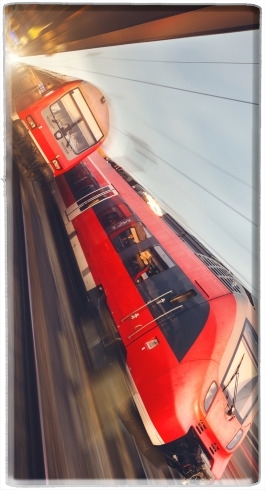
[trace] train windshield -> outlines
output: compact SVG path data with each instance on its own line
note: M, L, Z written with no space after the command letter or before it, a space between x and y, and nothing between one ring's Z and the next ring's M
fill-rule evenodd
M249 321L246 320L241 337L222 383L223 389L227 397L229 405L234 407L236 416L242 423L248 415L257 401L258 395L258 342L257 335Z
M99 141L104 136L83 96L78 88L75 89L70 91L51 105L50 109L53 118L53 122L57 125L58 129L54 134L57 140L63 140L66 142L66 146L71 148L76 155L81 153Z

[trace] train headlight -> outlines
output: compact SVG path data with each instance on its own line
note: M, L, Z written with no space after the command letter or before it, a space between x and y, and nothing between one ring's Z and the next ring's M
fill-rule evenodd
M234 448L240 440L243 434L243 430L241 428L234 437L229 443L226 447L230 450Z
M51 162L53 166L54 166L56 170L58 170L62 169L62 168L57 159L53 159Z
M206 412L208 411L213 400L218 390L217 382L213 381L210 386L204 400L204 408Z
M37 126L37 125L34 120L31 116L27 116L26 119L28 123L31 128L31 129L35 129Z

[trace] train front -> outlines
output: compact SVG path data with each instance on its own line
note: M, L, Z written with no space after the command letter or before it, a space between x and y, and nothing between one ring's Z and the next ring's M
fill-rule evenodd
M258 385L257 320L255 309L242 287L237 284L238 292L224 294L211 299L205 325L196 339L178 363L160 329L153 329L145 334L128 347L128 359L129 371L133 381L134 399L152 443L163 452L169 465L176 468L188 480L207 480L220 479L232 455L243 440L257 412ZM194 308L194 320L199 320L201 304ZM184 315L181 329L185 328ZM139 367L135 366L135 358ZM175 330L179 328L176 323Z
M13 67L12 90L14 109L12 117L20 119L27 130L29 135L45 160L52 170L55 177L62 174L76 165L88 155L98 149L104 141L109 131L109 114L106 99L98 88L86 81L76 80L71 77L25 65L20 64Z

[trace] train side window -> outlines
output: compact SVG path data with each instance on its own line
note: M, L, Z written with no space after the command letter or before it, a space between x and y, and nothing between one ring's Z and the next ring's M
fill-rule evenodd
M65 172L65 177L70 188L75 198L78 200L99 188L100 187L98 183L86 166L82 163L81 163L75 167L66 173Z
M129 208L126 204L121 203L121 204L114 206L108 208L104 210L104 212L99 214L98 217L100 221L104 228L106 228L112 225L121 219L126 218L124 217L129 217L133 214Z
M102 222L105 227L106 227L118 221L120 217L118 212L116 211L112 211L110 212L105 214L102 218Z
M112 242L118 252L119 252L148 238L151 236L144 226L140 221L135 223L119 233L116 233L116 236L112 237Z
M126 260L126 265L128 270L130 274L133 278L136 283L139 283L149 278L166 270L170 267L174 267L174 263L172 261L162 249L160 246L155 246L148 249L139 252L135 254Z
M169 301L170 301L171 304L176 303L177 303L181 304L195 296L196 296L197 292L196 294L195 290L191 289L180 294L175 295L171 297Z

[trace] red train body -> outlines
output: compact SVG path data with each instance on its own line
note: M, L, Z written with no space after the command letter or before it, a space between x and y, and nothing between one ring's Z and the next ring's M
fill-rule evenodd
M63 173L76 165L85 157L96 150L103 142L107 135L109 127L109 117L107 104L105 98L98 88L88 82L61 75L23 64L13 65L12 82L13 112L13 120L20 119L24 124L35 144L52 170L55 176Z
M135 402L152 443L160 448L166 457L169 465L177 467L185 478L220 478L230 458L245 436L257 411L258 388L257 323L256 311L250 296L227 269L210 255L197 253L164 222L156 216L136 193L99 154L95 153L74 169L55 180L54 190L87 290L100 286L104 289L109 308L125 348L127 369Z

